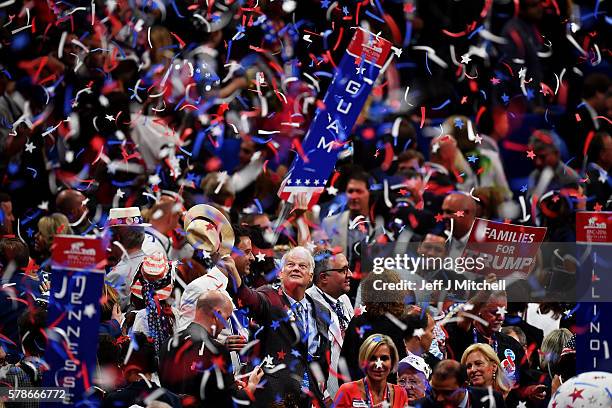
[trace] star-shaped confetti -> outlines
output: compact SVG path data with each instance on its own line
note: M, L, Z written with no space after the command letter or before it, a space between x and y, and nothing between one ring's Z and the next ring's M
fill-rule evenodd
M84 310L83 314L87 316L88 318L92 318L95 314L96 313L96 309L94 305L92 304L88 304L84 309Z
M120 199L121 199L125 196L125 192L123 191L119 188L118 188L115 195Z
M476 162L478 159L478 157L474 155L471 155L467 157L469 163L476 163Z
M463 210L459 210L455 212L455 216L460 217L464 217L464 212Z
M321 3L321 8L328 8L330 5L330 1L328 0L322 0Z
M496 314L500 315L503 319L504 318L506 313L507 313L506 308L505 306L500 306L502 307L497 307L497 309Z
M490 82L494 85L498 85L501 81L500 79L496 77L492 77L490 80Z
M337 195L338 191L339 190L334 187L335 186L331 186L326 189L328 193L329 194L335 196Z
M265 254L260 252L255 255L255 256L257 260L257 262L264 262L265 260Z
M380 367L381 369L383 365L383 361L379 358L377 358L375 362L373 363L375 363L375 367L379 369Z
M446 217L442 214L439 213L434 216L434 217L437 223L442 222L445 218Z
M273 357L268 354L263 360L263 365L266 365L267 368L270 368L274 366L273 359Z
M527 152L527 156L528 158L533 160L536 156L533 150L528 150Z
M525 192L528 190L528 186L526 185L522 185L520 191L524 193Z
M277 320L273 320L270 326L272 329L276 331L280 326L280 322Z
M39 209L46 211L48 211L49 201L42 201L38 206Z
M464 64L468 64L471 60L471 58L469 54L465 54L461 56L461 63Z
M32 228L28 228L26 231L26 232L28 236L29 237L31 238L34 234L34 230Z
M25 151L29 153L32 153L35 149L36 148L34 144L35 143L29 142L25 144Z
M597 202L594 206L594 211L598 212L602 211L603 207L600 203Z
M503 93L505 94L502 94L501 98L505 105L506 104L509 102L510 98L507 94Z

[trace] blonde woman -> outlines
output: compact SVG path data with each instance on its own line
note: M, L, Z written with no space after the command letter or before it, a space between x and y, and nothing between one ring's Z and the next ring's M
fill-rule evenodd
M494 391L498 391L505 399L512 388L511 382L502 369L499 358L494 350L489 344L477 343L468 347L463 354L460 363L466 367L469 384L474 387L485 388L491 386Z
M54 236L61 234L74 234L68 219L65 215L58 213L54 213L50 215L41 217L38 223L38 232L35 234L34 249L37 254L37 261L45 261L51 254L51 248Z
M405 407L408 403L408 397L403 387L387 382L387 376L397 369L398 359L398 351L392 339L384 334L371 334L359 348L359 362L365 375L364 379L342 384L337 393L333 407L338 408L360 406L372 408L383 407Z

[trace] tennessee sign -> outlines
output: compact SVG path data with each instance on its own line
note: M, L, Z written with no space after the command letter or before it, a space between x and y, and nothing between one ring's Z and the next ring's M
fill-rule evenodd
M66 390L65 402L41 403L43 407L70 406L80 406L92 398L93 385L92 380L96 365L97 342L100 316L100 301L104 280L104 271L105 253L101 240L89 237L57 235L54 239L52 254L52 268L50 298L48 308L48 343L45 354L45 360L50 367L43 377L43 386L48 387L60 387Z
M546 233L546 228L526 226L496 222L476 217L471 229L466 247L462 257L481 257L485 266L479 273L486 274L493 273L497 276L505 276L515 273L527 275L535 265L537 253Z
M309 198L309 206L314 204L323 190L335 165L338 153L345 145L353 126L365 103L379 74L390 54L392 47L390 42L365 30L358 28L336 71L334 78L323 100L323 107L317 110L315 117L302 143L302 151L293 164L278 193L283 200L293 202L293 194L305 192Z

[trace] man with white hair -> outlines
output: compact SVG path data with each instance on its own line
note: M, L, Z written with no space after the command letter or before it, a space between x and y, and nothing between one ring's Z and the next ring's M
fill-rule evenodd
M328 396L325 389L329 373L326 353L330 348L329 331L330 313L324 306L307 294L306 290L313 280L314 262L312 255L306 248L298 246L287 252L282 259L282 268L280 274L280 285L268 285L254 290L246 286L239 280L238 298L242 305L249 308L249 314L256 319L262 328L255 336L260 341L259 357L266 373L264 377L266 383L263 388L256 391L254 405L258 407L266 407L275 401L291 396L299 400L299 407L311 407L313 403L323 406L325 400Z

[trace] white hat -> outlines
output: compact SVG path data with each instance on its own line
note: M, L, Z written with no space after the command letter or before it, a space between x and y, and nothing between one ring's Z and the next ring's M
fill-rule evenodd
M398 376L399 372L405 370L409 366L425 375L428 380L431 375L432 371L429 365L425 361L422 357L417 356L413 354L410 354L398 362Z
M594 371L582 373L568 380L561 385L551 399L548 406L549 408L570 406L574 408L585 408L608 407L612 406L612 398L609 387L612 382L612 374L607 372L600 372Z
M147 227L152 225L148 223L144 223L144 221L139 208L137 207L130 207L126 208L111 208L109 214L107 222L110 227L122 226L135 227Z
M194 248L206 251L209 254L217 253L223 250L227 253L233 248L235 236L231 225L225 216L219 210L212 206L204 204L199 204L189 209L185 215L184 220L184 228L186 232L186 238Z

